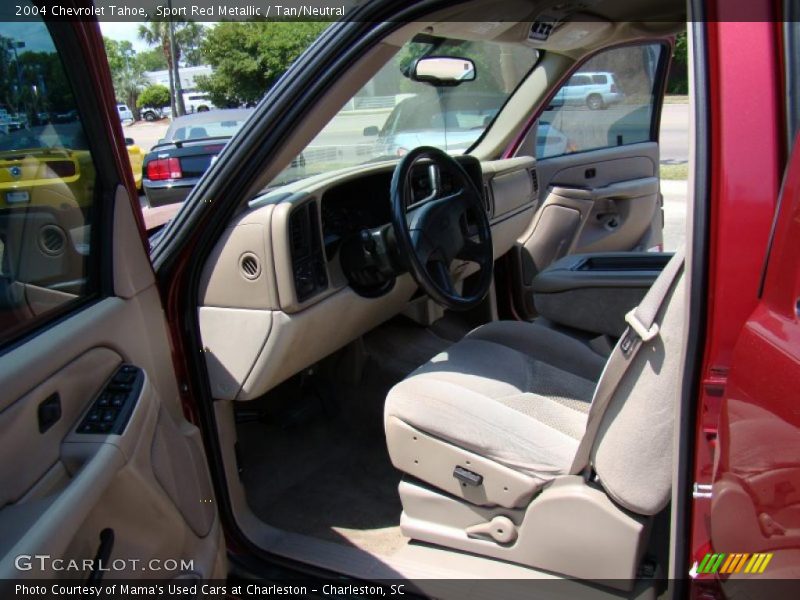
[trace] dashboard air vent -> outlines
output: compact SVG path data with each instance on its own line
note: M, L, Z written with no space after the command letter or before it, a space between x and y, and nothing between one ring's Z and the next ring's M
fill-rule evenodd
M290 216L289 222L290 234L290 246L297 300L302 302L319 291L326 288L328 284L326 267L322 248L317 205L315 201L309 201L294 209Z
M248 252L241 256L239 265L242 275L249 280L255 280L261 275L261 268L260 261L255 254Z
M48 224L41 227L39 234L39 244L42 251L49 256L58 256L63 252L66 246L66 234L58 225Z

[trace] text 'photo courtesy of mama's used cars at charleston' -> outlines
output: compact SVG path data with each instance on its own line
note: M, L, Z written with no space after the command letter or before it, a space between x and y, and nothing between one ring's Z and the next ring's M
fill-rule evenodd
M139 15L111 20L99 0L59 0L77 19L52 14L55 4L22 2L21 17L0 6L0 104L16 124L0 134L0 391L0 595L78 596L319 597L735 599L797 598L800 572L800 272L800 16L793 2L712 0L420 0L355 2L325 28L275 16L244 20L198 15L195 30L185 21L148 22L178 75L184 61L209 60L203 85L218 106L258 104L253 109L213 109L176 117L143 161L144 191L151 205L174 205L174 217L149 239L131 166L129 130L144 144L158 122L122 126L118 89L137 52L110 66L103 37L137 31ZM181 86L173 79L171 99L180 113Z

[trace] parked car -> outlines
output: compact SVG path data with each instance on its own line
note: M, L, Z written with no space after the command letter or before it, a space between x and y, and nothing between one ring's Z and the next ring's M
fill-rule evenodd
M365 137L376 137L374 155L392 157L403 156L411 149L423 145L439 147L451 153L461 153L475 142L500 109L506 98L503 94L477 93L466 96L445 91L440 94L431 88L427 92L403 99L395 106L382 127L368 126L363 131Z
M95 170L86 139L77 122L57 125L37 126L30 129L12 131L0 137L0 208L43 207L58 208L66 205L80 208L90 203Z
M79 120L79 116L78 111L74 109L69 110L57 112L52 115L52 122L57 123L67 123L74 122Z
M152 122L158 120L168 117L171 112L170 110L165 110L164 108L154 107L144 107L140 110L140 114L144 120Z
M127 152L135 184L137 191L142 191L143 187L143 173L144 153L140 146L136 144L135 139L126 136L125 143Z
M151 207L182 202L229 140L243 125L254 111L246 109L221 109L223 110L204 111L174 119L161 140L155 145L145 157L143 163L143 188Z
M205 112L217 108L213 103L207 93L193 92L186 92L184 95L184 106L187 114L198 112Z
M132 112L127 105L123 104L117 104L117 110L119 114L120 120L124 122L127 121L133 121L134 117Z
M550 105L556 107L567 105L576 105L585 106L592 110L598 110L606 108L611 105L619 103L624 99L624 95L620 90L613 73L609 72L587 72L579 71L570 77L568 81L552 99Z
M783 4L762 0L742 4L721 0L610 2L560 4L557 23L541 19L533 3L512 3L520 21L500 23L505 5L497 0L458 3L375 0L358 4L358 21L330 28L266 97L154 246L144 240L119 126L100 28L94 20L53 28L40 21L6 23L2 33L63 59L49 62L89 88L73 96L98 170L81 191L62 184L61 198L84 193L79 211L8 206L0 210L0 523L4 525L0 575L5 595L113 596L130 595L335 597L752 599L796 597L800 567L800 250L799 27L776 27ZM334 111L368 87L388 97L430 84L398 75L398 58L425 53L463 63L468 52L490 64L455 89L466 98L492 86L508 97L468 156L452 156L443 138L382 163L333 161L312 176L271 188L275 175L323 129ZM605 135L613 123L595 122L601 143L536 160L529 139L556 83L588 60L636 69L647 136ZM693 148L685 212L688 255L646 251L663 243L657 126L674 42L691 17Z

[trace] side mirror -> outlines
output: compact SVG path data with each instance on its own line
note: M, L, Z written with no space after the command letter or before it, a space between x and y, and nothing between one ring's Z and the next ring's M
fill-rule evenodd
M376 126L368 126L363 129L363 135L366 137L371 137L378 136L379 134L379 128Z
M436 86L455 86L465 82L476 80L476 69L475 64L472 60L465 58L432 56L418 59L412 66L411 77L414 81L426 82Z
M135 144L135 142L133 138L127 137L126 136L125 141L126 146L131 146Z

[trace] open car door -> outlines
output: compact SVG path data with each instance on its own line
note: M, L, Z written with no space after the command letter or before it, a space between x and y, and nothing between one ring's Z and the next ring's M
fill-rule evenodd
M776 216L760 300L742 329L736 344L721 405L714 473L709 495L711 499L710 522L712 552L697 563L698 573L722 578L727 593L732 593L741 579L761 578L788 580L798 577L798 557L800 553L800 411L797 406L800 387L800 254L797 250L797 241L800 237L800 143L796 142L793 155L786 173ZM773 598L781 594L774 588Z
M3 445L0 460L0 579L75 578L98 582L99 578L225 578L226 566L223 538L200 432L184 418L164 312L141 231L138 207L98 23L54 23L34 20L0 23L0 37L10 42L3 58L13 74L15 60L22 88L2 90L25 126L0 130L0 439Z

